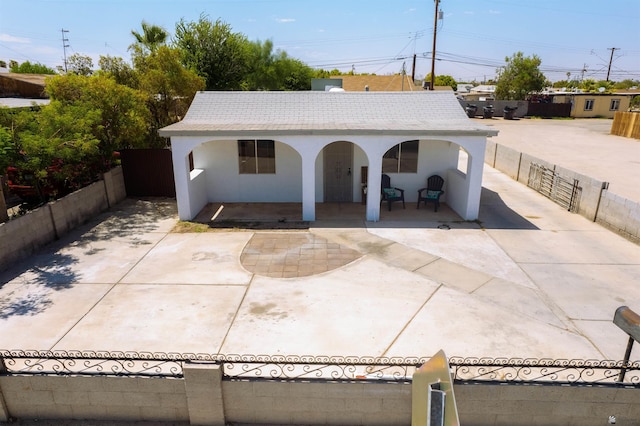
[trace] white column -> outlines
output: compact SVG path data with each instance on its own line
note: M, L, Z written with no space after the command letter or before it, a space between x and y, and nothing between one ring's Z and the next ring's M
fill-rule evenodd
M179 218L182 220L191 220L191 207L189 193L189 169L188 150L185 154L184 150L179 148L174 141L172 149L172 155L176 192L176 196Z
M367 198L366 211L366 220L376 222L380 220L380 208L381 186L382 164L382 157L381 155L377 157L369 156L368 176L367 183L367 193L366 200Z
M307 151L302 153L302 219L305 221L316 221L315 214L315 159L316 155Z
M467 204L466 213L462 219L469 220L474 220L478 219L481 194L485 151L485 143L479 143L471 149L467 146L468 160L467 174L466 178L468 182Z

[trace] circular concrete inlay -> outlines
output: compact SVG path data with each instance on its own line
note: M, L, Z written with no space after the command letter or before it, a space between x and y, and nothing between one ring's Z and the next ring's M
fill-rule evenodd
M330 242L309 232L271 232L269 233L255 233L245 247L240 257L241 263L245 269L259 275L276 278L289 278L309 276L338 268L347 264L361 257L362 253L336 243Z

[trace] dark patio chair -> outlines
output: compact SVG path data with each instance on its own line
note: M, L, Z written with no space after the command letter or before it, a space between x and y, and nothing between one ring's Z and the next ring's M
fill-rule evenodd
M381 184L381 206L383 201L387 201L389 211L391 211L391 206L393 202L398 201L402 201L403 207L405 209L404 191L403 189L391 186L390 179L389 175L383 174Z
M431 175L427 180L427 187L418 190L418 199L417 208L419 209L421 201L422 203L423 201L426 207L427 202L433 202L435 206L435 212L437 212L440 204L440 197L445 193L442 189L444 183L444 179L438 175Z

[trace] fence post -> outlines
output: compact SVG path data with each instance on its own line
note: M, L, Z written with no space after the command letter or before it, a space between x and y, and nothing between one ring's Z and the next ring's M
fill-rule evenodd
M0 388L0 422L9 422L11 418L5 401L1 387ZM0 376L4 375L8 371L5 364L4 357L0 356Z
M618 378L618 382L623 382L629 362L634 341L640 340L640 316L626 306L620 306L615 312L613 320L613 323L629 335L629 338L621 370Z
M595 211L594 216L593 222L596 222L602 197L605 190L608 190L609 184L608 182L602 182L602 183L597 203Z
M183 368L190 424L195 425L225 426L226 425L224 411L224 403L222 395L222 383L223 369L222 365L206 363L204 364L186 363Z

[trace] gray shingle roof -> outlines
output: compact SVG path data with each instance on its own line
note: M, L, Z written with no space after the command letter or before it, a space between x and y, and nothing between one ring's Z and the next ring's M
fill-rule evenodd
M412 134L417 135L440 134L467 134L493 136L498 132L468 118L452 92L329 92L310 91L306 92L198 92L183 120L160 130L162 136L230 135L254 133L267 134L328 134L332 133L361 134Z

